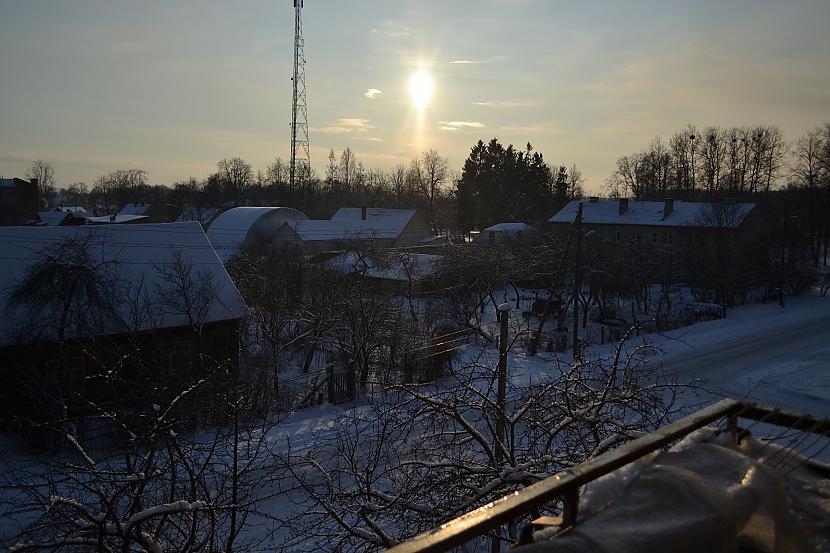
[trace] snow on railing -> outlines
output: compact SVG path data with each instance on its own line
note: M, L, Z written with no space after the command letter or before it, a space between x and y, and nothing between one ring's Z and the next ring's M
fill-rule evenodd
M530 515L535 519L532 524L543 525L550 523L551 517L538 517L541 508L558 500L563 502L563 517L554 519L557 526L564 528L572 526L577 522L580 487L688 435L694 431L719 420L726 419L726 430L735 441L740 440L745 431L738 428L738 418L746 419L830 438L830 420L747 403L731 399L725 399L638 438L624 445L529 486L454 519L393 548L389 549L389 553L421 553L446 551L506 525L515 527L516 522Z

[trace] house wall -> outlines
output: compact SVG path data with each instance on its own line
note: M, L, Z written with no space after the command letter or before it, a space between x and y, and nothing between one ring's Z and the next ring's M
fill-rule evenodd
M398 239L395 241L395 245L412 245L420 243L424 239L433 235L433 232L422 213L418 210L401 233Z
M28 182L24 180L15 178L13 179L14 186L0 186L0 225L11 225L24 224L29 220L36 218L39 206L37 184Z
M198 336L191 328L181 327L129 335L99 337L60 344L53 342L31 343L0 348L0 428L11 426L13 419L21 417L44 420L80 416L89 411L89 401L105 405L112 400L114 390L127 406L131 404L140 409L148 406L140 404L142 399L179 393L218 362L226 363L231 369L239 366L239 319L206 324ZM99 376L116 369L119 377L114 387Z

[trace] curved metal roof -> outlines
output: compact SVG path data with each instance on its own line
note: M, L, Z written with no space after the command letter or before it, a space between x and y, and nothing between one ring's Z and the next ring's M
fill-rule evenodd
M308 220L307 216L301 212L292 208L284 207L236 207L223 212L212 221L207 230L208 237L218 256L225 262L239 251L259 226L260 234L274 233L283 222L290 220Z

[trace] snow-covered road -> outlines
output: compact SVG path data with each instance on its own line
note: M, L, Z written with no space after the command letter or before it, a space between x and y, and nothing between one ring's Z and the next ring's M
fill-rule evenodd
M826 417L830 415L830 298L805 296L788 299L787 307L783 309L774 304L744 306L729 311L727 319L712 321L673 331L657 339L664 351L660 359L665 369L676 373L681 381L697 378L716 396L743 398Z

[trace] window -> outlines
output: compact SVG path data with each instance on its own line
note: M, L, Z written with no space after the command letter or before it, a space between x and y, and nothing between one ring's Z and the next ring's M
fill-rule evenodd
M641 241L642 237L640 232L635 232L634 235L634 240L638 242Z
M663 243L670 243L671 241L671 237L670 233L666 232L663 235Z
M621 241L621 231L616 231L615 236L615 238L617 242Z

